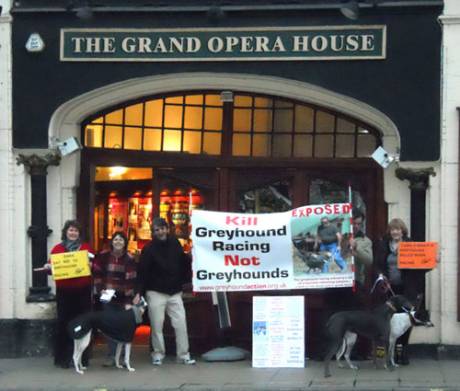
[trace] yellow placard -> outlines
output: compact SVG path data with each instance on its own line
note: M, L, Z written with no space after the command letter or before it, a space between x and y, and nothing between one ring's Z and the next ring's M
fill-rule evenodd
M401 269L432 269L436 266L438 243L436 242L401 242L399 246L398 267Z
M54 280L58 280L74 278L80 277L87 276L91 275L89 264L88 251L84 250L83 251L67 252L66 253L54 254L51 255L51 261L52 273Z

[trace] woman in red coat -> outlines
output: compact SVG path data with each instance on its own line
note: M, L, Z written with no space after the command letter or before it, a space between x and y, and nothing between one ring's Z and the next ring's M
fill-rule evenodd
M73 340L68 336L66 327L68 323L78 315L80 315L91 310L92 296L92 280L90 276L58 280L56 280L56 293L57 325L54 349L54 365L64 368L69 368L72 359L73 349ZM66 221L62 230L61 241L51 249L51 254L56 254L68 252L87 250L91 257L93 256L91 247L88 243L82 242L81 235L81 226L75 219ZM88 364L88 359L83 355L83 365ZM51 260L44 266L48 269L51 269Z

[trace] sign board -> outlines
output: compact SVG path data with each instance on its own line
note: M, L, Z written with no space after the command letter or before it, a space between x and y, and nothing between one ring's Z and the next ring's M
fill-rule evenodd
M354 279L353 266L354 261L347 239L350 232L351 205L347 203L304 206L282 213L250 214L194 210L191 219L192 228L193 280L193 289L198 292L297 289L337 287L351 287ZM343 236L339 247L338 240L326 249L314 246L320 224L326 217L332 227Z
M252 363L253 367L261 368L276 367L288 367L303 368L305 364L305 333L304 296L253 296L253 339Z
M401 242L399 245L398 264L398 268L403 269L433 269L436 265L437 262L438 242Z
M87 276L91 275L88 258L88 251L85 250L81 251L69 252L57 254L53 254L50 256L51 260L52 273L54 280L58 280L74 278Z
M255 61L342 60L378 60L386 58L386 25L362 25L350 26L322 26L217 28L145 29L93 28L89 29L73 28L61 28L60 47L60 61L115 61L119 62L134 61L152 62L165 61Z

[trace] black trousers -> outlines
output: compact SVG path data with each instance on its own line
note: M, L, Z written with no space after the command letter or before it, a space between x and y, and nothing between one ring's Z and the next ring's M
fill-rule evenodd
M57 288L56 293L57 319L57 325L54 348L54 361L55 365L63 366L70 365L73 352L73 341L68 334L67 329L68 323L77 316L87 312L91 310L91 294L92 288L91 285L75 288ZM88 357L88 348L83 356L82 362L87 365Z

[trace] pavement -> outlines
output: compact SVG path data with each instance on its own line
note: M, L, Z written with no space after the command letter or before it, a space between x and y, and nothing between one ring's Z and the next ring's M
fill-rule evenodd
M94 351L90 366L84 375L79 375L72 369L63 369L54 367L52 357L38 357L7 359L0 359L0 390L49 391L65 390L116 391L142 391L146 390L163 391L292 391L358 390L375 391L386 390L443 391L460 390L460 361L451 360L411 359L411 365L397 368L393 371L374 368L371 361L358 361L360 370L338 369L334 361L331 365L332 377L327 379L323 378L323 363L319 361L307 360L305 368L253 368L250 360L231 362L210 363L198 359L196 365L190 366L176 363L174 357L167 357L162 366L152 367L146 347L134 347L131 359L132 366L136 368L135 372L101 366L105 359L103 350Z

